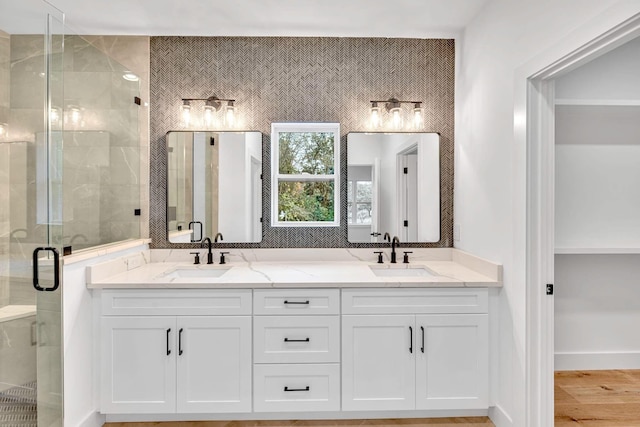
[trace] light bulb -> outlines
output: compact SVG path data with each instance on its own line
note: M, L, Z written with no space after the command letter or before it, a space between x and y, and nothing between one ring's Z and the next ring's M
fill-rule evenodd
M7 137L8 133L8 127L7 123L0 123L0 139L3 139Z
M403 121L400 107L395 107L390 110L391 118L391 126L394 130L398 130L402 129L403 123Z
M191 112L191 107L189 101L184 101L182 106L181 107L181 114L183 123L185 127L188 127L190 123L191 115L190 110Z
M233 101L229 101L225 111L225 125L230 128L233 128L235 124L235 106L233 105Z
M60 109L56 107L52 107L50 110L50 124L53 126L59 126L60 124Z
M205 105L204 108L204 123L206 128L210 128L213 127L214 123L215 115L215 109L213 106L209 105Z
M77 125L80 123L81 119L81 111L79 107L75 106L69 106L68 109L69 119L72 125Z
M424 125L423 114L421 106L421 104L416 102L413 111L413 128L417 130L423 129Z
M377 102L372 102L372 105L370 109L370 127L374 129L379 128L381 125L381 109L378 105Z

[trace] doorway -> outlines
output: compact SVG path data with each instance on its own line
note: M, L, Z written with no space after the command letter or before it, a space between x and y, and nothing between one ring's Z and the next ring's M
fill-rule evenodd
M529 78L527 96L527 192L528 196L527 247L527 269L528 343L529 389L531 393L529 412L538 414L538 423L533 425L553 425L554 343L554 338L556 323L554 301L554 294L561 285L556 279L556 237L556 226L563 222L557 217L556 204L562 205L567 199L560 201L555 196L557 180L567 169L560 171L556 168L556 159L564 155L556 148L556 119L560 118L556 112L557 103L590 108L585 100L568 102L559 97L560 90L555 86L561 78L632 40L640 34L640 19L636 17L601 36ZM580 251L580 245L566 246L566 250ZM600 208L596 202L588 213ZM591 174L597 174L599 170L591 168ZM567 253L562 255L588 255ZM593 249L587 245L581 249ZM607 248L595 248L602 251ZM530 416L530 421L537 416Z

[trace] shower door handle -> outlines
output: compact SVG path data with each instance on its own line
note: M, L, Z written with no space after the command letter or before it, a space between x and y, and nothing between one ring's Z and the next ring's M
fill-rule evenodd
M191 242L201 242L203 238L203 226L202 222L198 221L191 221L189 224L189 229L193 231L193 235L191 239ZM200 237L197 239L195 239L195 227L196 223L200 225Z
M59 257L59 253L57 249L53 247L38 247L33 252L33 285L36 290L41 291L53 291L57 290L60 284L60 274ZM39 281L39 260L38 255L40 251L48 251L53 253L54 261L54 282L53 287L47 288L40 286Z

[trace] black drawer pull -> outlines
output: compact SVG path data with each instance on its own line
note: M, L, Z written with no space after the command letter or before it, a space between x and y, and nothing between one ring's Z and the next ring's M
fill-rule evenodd
M182 338L183 328L180 328L179 331L179 342L178 347L179 353L177 354L181 355L183 354L182 345Z
M169 355L171 354L171 351L169 347L169 342L170 338L169 337L171 330L171 328L170 328L166 330L166 354Z
M284 340L284 342L310 342L310 338L308 337L304 339L290 339L285 337Z
M307 386L303 389L298 389L290 388L286 386L284 388L285 393L286 392L295 392L306 391L310 391L310 386Z
M303 301L290 301L286 300L285 299L284 304L292 304L305 305L309 305L310 303L310 301L308 300L301 302Z
M422 343L421 352L424 353L425 351L425 337L424 328L425 327L421 326L422 339Z

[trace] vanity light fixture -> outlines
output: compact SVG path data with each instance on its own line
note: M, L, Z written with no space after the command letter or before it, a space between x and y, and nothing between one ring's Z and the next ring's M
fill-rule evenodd
M185 126L188 127L190 123L191 109L190 101L188 100L184 100L183 98L183 103L181 106L181 114L182 120Z
M376 101L372 101L371 103L370 114L370 126L372 129L376 129L380 128L382 124L381 111L381 107L378 106L378 102Z
M235 124L235 111L234 100L229 100L225 110L225 125L228 127L233 128Z
M422 107L421 106L421 102L418 102L414 103L414 104L412 124L414 130L422 130L424 126L423 111Z
M402 110L400 107L400 101L394 99L387 103L386 107L389 112L391 116L390 123L392 130L401 130L403 126Z
M235 112L234 99L222 99L214 95L207 98L182 98L181 113L183 123L185 127L189 127L192 117L192 112L191 103L194 101L204 101L202 120L205 128L212 128L217 126L218 122L216 113L221 110L222 104L225 101L227 104L224 110L224 125L229 128L233 128L235 124Z
M417 130L422 129L424 125L423 120L423 116L422 101L402 101L395 98L390 98L387 100L374 100L368 101L371 103L369 121L369 126L373 129L383 127L382 110L377 104L384 103L386 112L388 112L389 118L385 126L391 130L402 130L405 126L405 114L402 108L402 104L413 104L412 114L408 126Z
M0 140L2 140L6 138L8 134L8 124L6 123L0 123Z

